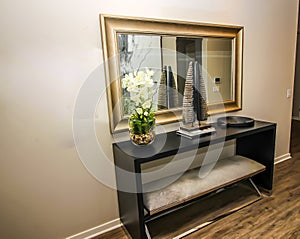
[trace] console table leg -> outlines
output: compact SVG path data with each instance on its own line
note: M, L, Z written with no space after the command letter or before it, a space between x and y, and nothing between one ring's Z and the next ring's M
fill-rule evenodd
M266 166L266 170L254 177L253 176L253 181L259 186L271 192L273 185L274 158L276 129L275 125L272 129L255 134L240 138L237 138L236 143L236 154L250 158Z

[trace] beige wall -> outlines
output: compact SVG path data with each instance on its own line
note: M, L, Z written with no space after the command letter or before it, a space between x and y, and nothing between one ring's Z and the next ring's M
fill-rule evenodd
M209 76L207 83L208 102L211 103L220 102L220 94L224 101L233 100L232 89L232 85L231 83L233 78L232 73L233 75L234 70L232 70L232 55L233 51L232 46L232 39L215 39L211 38L204 41L207 48L207 58L206 62L207 66L207 72ZM221 80L220 84L215 84L214 79L218 77L218 78L222 79ZM218 91L214 92L213 88L215 88L218 87Z
M110 1L98 0L74 1L68 0L52 1L48 0L40 1L30 0L26 1L2 0L0 6L0 67L0 153L0 238L62 238L118 218L116 195L115 191L100 183L90 175L81 162L74 144L72 130L72 116L76 98L80 88L94 69L103 61L100 40L98 14L103 13L162 18L240 25L245 26L243 101L243 111L237 113L255 118L278 122L278 129L276 147L276 157L289 153L289 137L292 100L286 98L286 90L293 87L294 61L296 30L297 0L229 0L225 1L213 0L161 1L124 1L116 0ZM102 104L98 122L96 120L97 132L105 152L111 160L111 138L109 131L107 108ZM113 177L113 169L102 167ZM100 74L99 81L104 81L104 75Z

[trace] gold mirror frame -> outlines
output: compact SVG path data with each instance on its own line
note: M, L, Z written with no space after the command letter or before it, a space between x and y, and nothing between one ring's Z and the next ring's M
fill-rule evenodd
M111 132L116 133L128 129L128 120L123 115L123 109L120 103L120 99L122 95L119 58L117 57L119 54L117 33L133 33L170 36L191 37L215 37L230 38L234 40L234 61L233 96L231 100L219 103L209 104L209 115L220 113L236 111L241 110L242 95L243 37L243 27L226 25L207 24L196 22L190 22L170 20L165 20L107 15L100 14L100 22L104 61L107 86L107 97L110 121ZM181 120L181 108L169 110L163 110L156 113L156 122L159 124L165 124L175 122Z

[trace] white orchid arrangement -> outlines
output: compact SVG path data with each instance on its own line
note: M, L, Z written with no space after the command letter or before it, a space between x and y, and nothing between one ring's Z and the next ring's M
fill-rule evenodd
M122 81L122 88L128 92L129 96L128 98L130 102L125 102L125 105L131 105L132 108L134 108L133 112L130 117L130 123L133 128L135 133L146 133L151 129L155 122L155 116L153 110L153 96L155 92L155 84L153 78L154 71L147 69L144 71L135 71L132 73L126 74Z

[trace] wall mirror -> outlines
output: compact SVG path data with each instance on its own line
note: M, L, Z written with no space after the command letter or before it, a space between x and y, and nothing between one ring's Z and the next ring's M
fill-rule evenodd
M196 61L200 64L205 84L209 115L226 112L241 110L243 39L243 27L178 21L127 17L104 15L100 15L101 31L107 86L107 92L111 131L113 133L128 129L128 116L130 112L122 85L122 79L125 74L141 69L149 68L154 71L154 80L159 85L161 81L162 72L172 73L172 88L163 92L157 92L156 98L166 97L165 105L157 105L156 112L157 123L162 124L174 122L181 119L182 105L182 98L188 65L190 61Z

